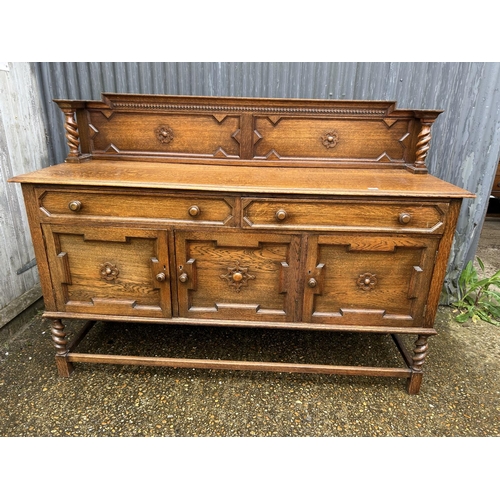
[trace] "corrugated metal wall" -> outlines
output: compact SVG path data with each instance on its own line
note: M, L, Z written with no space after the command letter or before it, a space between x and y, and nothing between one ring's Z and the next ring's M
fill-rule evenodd
M229 96L395 100L400 108L444 109L445 113L440 116L433 127L433 138L427 164L432 174L477 193L477 200L466 201L461 214L447 278L447 290L453 289L451 282L475 253L500 152L500 63L463 62L455 63L312 62L274 63L259 62L233 63L202 63L65 62L61 63L34 63L46 113L51 164L64 161L67 151L64 135L62 112L51 102L53 98L100 99L101 92L120 92Z

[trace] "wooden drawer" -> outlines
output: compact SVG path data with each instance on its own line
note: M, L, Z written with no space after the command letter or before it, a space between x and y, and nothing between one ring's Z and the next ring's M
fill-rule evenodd
M322 230L355 230L412 232L441 234L449 204L432 202L376 201L333 201L307 200L297 201L286 199L259 199L245 198L243 202L243 226L257 228L313 229Z
M47 190L39 192L40 207L44 216L55 217L59 216L81 218L130 218L151 219L176 222L210 223L208 224L225 225L234 219L234 198L228 197L213 197L190 195L174 195L158 193L150 194L70 190Z

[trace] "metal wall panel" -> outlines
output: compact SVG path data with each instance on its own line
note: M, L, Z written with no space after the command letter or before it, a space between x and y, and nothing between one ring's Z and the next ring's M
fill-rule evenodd
M49 63L34 63L42 95L47 121L51 163L63 162L68 149L65 143L62 114L51 99L58 98L85 99L100 99L100 92L121 92L228 96L397 100L399 108L445 109L433 127L433 138L427 164L432 174L476 193L477 199L465 201L458 225L456 238L450 261L446 290L452 290L453 280L475 253L500 152L500 63L464 62L399 62L395 63L383 62L250 62L240 63L208 62L142 63L126 62L55 62Z

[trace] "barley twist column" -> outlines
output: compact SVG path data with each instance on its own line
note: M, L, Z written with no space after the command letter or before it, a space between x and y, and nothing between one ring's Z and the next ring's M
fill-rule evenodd
M65 338L64 328L65 328L61 321L58 319L53 319L51 326L51 333L53 342L56 349L57 354L62 355L66 354L67 350L66 348L67 342Z
M68 353L66 335L64 332L64 326L60 319L53 319L51 325L51 334L54 345L56 349L56 363L60 377L68 377L73 370L72 364L67 361L66 357Z
M408 385L408 394L419 394L421 383L423 377L422 366L427 355L428 347L428 342L427 344L428 336L426 335L419 335L415 343L412 360L411 372Z
M68 158L78 158L79 154L79 144L80 146L78 127L76 122L74 118L74 110L63 111L66 117L65 124L67 142L69 147L69 153Z
M422 366L424 362L427 355L428 348L428 344L427 342L428 336L423 335L419 335L415 343L414 354L412 357L413 363L413 369L420 371L422 370Z
M418 135L418 141L416 147L416 153L415 166L418 168L425 168L425 162L430 145L431 137L431 123L422 121L422 128Z

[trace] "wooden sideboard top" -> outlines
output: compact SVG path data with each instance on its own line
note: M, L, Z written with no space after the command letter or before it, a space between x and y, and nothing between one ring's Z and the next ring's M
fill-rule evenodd
M395 196L441 198L456 198L475 197L472 193L430 175L416 175L404 170L337 169L321 168L233 166L223 165L184 164L129 161L94 160L83 163L64 163L12 178L10 182L58 185L115 187L230 192L238 193L365 196Z
M398 109L395 101L368 101L198 96L119 94L103 93L101 101L54 100L65 114L65 126L69 152L66 161L81 163L91 160L125 160L162 162L257 166L382 169L406 169L418 174L427 172L425 162L431 139L431 127L441 110L416 110Z

